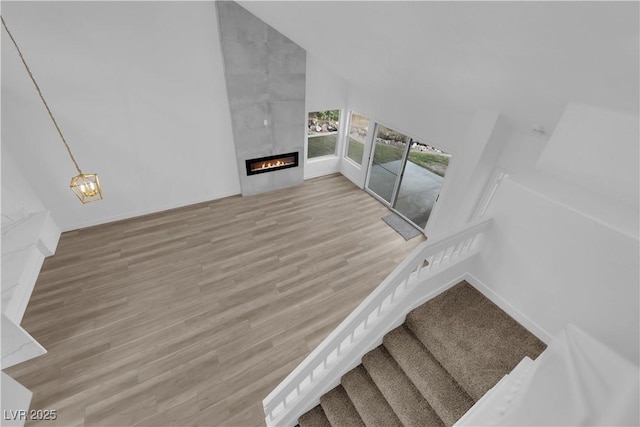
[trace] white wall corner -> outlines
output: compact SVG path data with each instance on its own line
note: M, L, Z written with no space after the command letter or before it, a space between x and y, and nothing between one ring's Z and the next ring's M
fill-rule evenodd
M68 188L74 169L49 119L8 37L2 41L2 103L11 107L2 109L2 155L8 148L36 193L62 230L70 230L201 201L215 199L218 195L239 194L240 188L215 10L213 2L93 2L85 4L64 2L7 2L2 8L16 28L21 28L18 41L31 46L28 59L49 102L56 105L54 112L81 166L89 172L99 172L105 200L82 206ZM103 67L103 51L115 52L110 62ZM46 58L51 55L71 59L48 64ZM59 40L54 45L32 42L48 38ZM120 18L119 28L104 24ZM66 103L55 94L70 94ZM127 38L113 37L117 32L130 34ZM93 45L90 49L81 49L89 39ZM147 52L141 62L139 51ZM85 54L77 56L79 47Z
M502 115L498 115L495 121L494 126L475 168L469 180L466 195L454 220L456 224L463 224L472 220L473 214L476 210L479 203L483 200L483 196L491 185L490 179L498 164L500 158L505 149L511 133L511 128L506 118Z
M640 133L640 117L635 114L575 103L569 103L536 164L536 169L584 188L596 195L603 195L629 205L638 210L640 203Z
M304 166L304 179L310 179L334 173L340 172L342 159L344 135L346 135L346 123L348 119L347 101L348 93L348 82L338 75L324 63L322 59L307 52L306 61L306 88L305 107L307 115L305 123L309 112L340 109L340 125L336 147L336 155L316 158L307 160ZM304 158L307 159L308 145L304 146Z
M494 227L478 261L470 271L476 282L491 290L528 318L519 317L532 325L532 331L540 329L553 336L569 323L575 324L632 360L638 361L638 292L638 255L639 247L637 237L618 231L616 227L596 218L587 211L567 206L563 199L551 198L509 178L502 182L486 214L494 219Z
M469 271L464 275L464 279L491 301L513 318L530 332L547 345L552 341L553 335L546 330L531 319L518 310L505 299L499 295Z
M463 145L453 152L453 157L445 178L439 201L436 205L427 225L425 232L430 238L446 234L452 229L469 221L474 209L507 141L510 131L508 123L498 112L489 110L478 110L473 118L467 132Z

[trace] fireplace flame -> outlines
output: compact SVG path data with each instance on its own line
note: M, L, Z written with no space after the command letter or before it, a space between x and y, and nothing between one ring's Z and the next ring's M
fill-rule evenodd
M279 160L275 160L273 161L268 161L257 164L253 169L254 170L260 170L267 169L275 167L284 166L288 164L291 164L293 162L287 163L285 161Z

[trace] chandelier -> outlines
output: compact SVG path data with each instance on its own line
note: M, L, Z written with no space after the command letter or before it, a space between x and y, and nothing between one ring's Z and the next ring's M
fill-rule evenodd
M102 190L98 179L98 175L94 173L87 174L82 172L76 160L73 155L69 146L44 97L15 40L8 28L3 17L0 16L3 25L6 31L14 45L23 64L40 97L75 167L79 174L71 178L70 188L83 204L103 199Z

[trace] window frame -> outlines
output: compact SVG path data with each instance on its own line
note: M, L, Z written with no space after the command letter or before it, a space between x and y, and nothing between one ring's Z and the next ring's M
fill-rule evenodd
M368 117L353 110L349 110L348 121L345 127L345 134L343 137L343 153L342 158L348 161L355 167L362 169L365 161L367 145L367 142L370 135L370 131L372 119ZM362 158L360 163L358 163L353 159L348 156L350 132L350 128L352 123L352 117L354 114L366 118L368 122L367 131L364 139L363 146L363 151Z
M342 118L344 115L343 109L339 108L328 108L324 109L317 109L307 112L305 129L306 161L311 162L320 161L330 159L339 158L340 144L343 136L342 133ZM338 111L338 126L336 131L328 133L320 133L313 136L309 135L309 118L310 114L315 113L323 112L325 111ZM313 157L309 157L309 140L315 138L322 136L326 136L328 135L336 135L336 140L334 150L332 154L327 154Z

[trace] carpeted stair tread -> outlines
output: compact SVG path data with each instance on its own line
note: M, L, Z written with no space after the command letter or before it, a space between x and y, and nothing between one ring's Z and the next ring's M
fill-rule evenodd
M348 427L365 426L356 409L343 387L340 385L328 392L320 398L321 405L328 420L333 427Z
M362 363L377 386L404 426L428 427L435 426L444 426L442 421L411 382L384 347L380 346L363 356Z
M318 405L298 418L298 423L300 427L331 427L331 425L324 412L324 411L320 405Z
M478 400L505 375L509 373L526 355L534 359L545 349L546 345L466 282L462 282L415 309L407 316L406 325L432 354L474 400Z
M406 326L402 325L388 333L384 338L383 344L388 351L429 404L443 421L446 426L451 426L473 406L474 401L456 382L451 376L433 356L409 330Z
M382 427L403 426L395 414L393 410L367 372L363 365L359 365L342 377L341 383L357 410L364 423L369 427Z

